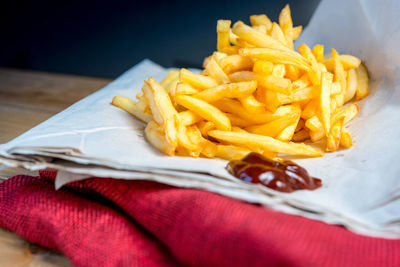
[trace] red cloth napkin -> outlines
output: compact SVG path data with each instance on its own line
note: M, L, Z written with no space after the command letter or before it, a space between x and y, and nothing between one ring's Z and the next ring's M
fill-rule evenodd
M348 231L342 227L270 210L205 191L177 188L152 182L94 178L74 183L55 192L53 183L55 172L41 172L40 177L16 176L0 184L0 226L13 231L30 241L61 252L65 255L77 266L179 266L183 265L196 266L400 266L400 240L390 240L361 236Z

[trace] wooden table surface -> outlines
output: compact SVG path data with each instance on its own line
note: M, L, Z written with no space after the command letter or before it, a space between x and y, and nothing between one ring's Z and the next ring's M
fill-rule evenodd
M5 143L9 141L66 108L77 101L94 92L108 84L110 80L106 79L40 72L5 69L0 69L0 144ZM66 258L59 254L34 245L27 242L15 234L0 228L0 266L72 266ZM18 174L26 174L37 175L37 173L17 168L8 168L0 169L0 181Z

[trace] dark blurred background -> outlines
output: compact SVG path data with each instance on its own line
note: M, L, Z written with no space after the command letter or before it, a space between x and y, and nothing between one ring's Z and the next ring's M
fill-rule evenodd
M216 49L216 19L242 20L248 23L250 15L264 13L277 22L279 13L286 3L290 3L294 25L306 26L320 0L276 1L271 0L187 1L178 0L164 1L131 1L115 0L79 1L75 0L63 1L2 1L1 18L0 66L101 77L114 78L143 59L148 58L166 67L200 67L204 57Z

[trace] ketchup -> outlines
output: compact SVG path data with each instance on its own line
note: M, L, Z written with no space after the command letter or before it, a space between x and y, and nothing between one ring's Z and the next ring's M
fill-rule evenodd
M243 181L251 183L259 183L265 186L278 191L290 193L291 192L304 189L311 190L321 187L322 183L320 179L311 177L305 169L291 161L287 160L280 162L269 159L257 153L252 152L246 156L241 160L234 160L229 162L226 168L234 176Z

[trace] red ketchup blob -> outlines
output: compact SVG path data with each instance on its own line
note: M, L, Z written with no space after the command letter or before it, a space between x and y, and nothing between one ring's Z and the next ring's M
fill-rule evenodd
M257 153L252 152L241 160L234 160L229 162L226 168L234 176L243 181L251 183L258 183L275 190L289 193L294 191L303 189L312 190L316 189L322 186L321 179L310 177L308 173L305 169L293 162L288 160L280 162L269 159Z

